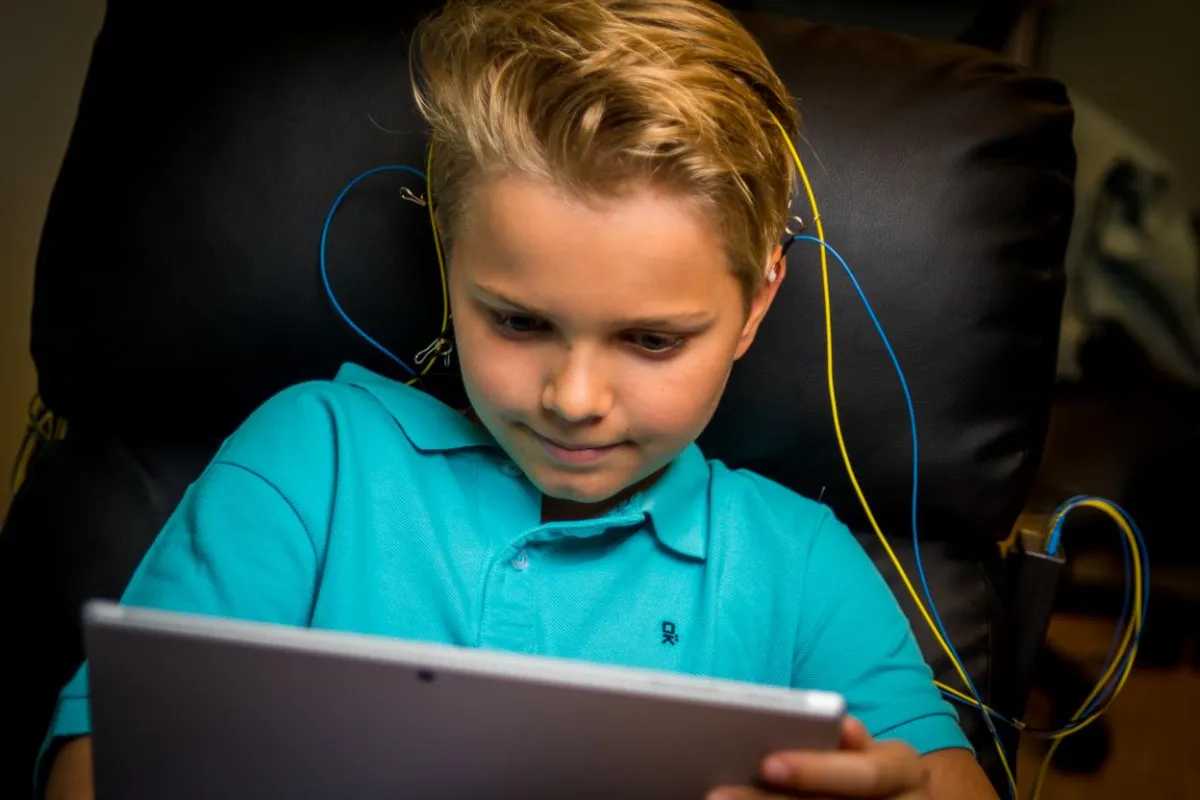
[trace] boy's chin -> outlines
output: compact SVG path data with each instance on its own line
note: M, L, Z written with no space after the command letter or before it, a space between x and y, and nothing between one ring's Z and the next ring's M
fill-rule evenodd
M611 500L628 487L619 485L609 487L588 485L580 486L568 481L564 482L549 482L545 485L537 484L543 495L556 500L587 505L599 505Z

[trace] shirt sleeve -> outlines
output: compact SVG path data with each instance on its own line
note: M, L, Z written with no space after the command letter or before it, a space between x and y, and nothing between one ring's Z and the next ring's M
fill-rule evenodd
M958 723L957 714L934 685L932 671L922 657L906 615L872 561L848 529L828 513L813 536L805 575L793 681L795 688L823 688L844 695L849 713L861 720L876 739L901 739L923 754L950 748L972 749Z
M304 434L305 417L286 398L270 401L244 424L187 492L143 558L120 600L126 605L292 625L308 624L319 573L318 545L309 531L320 496L331 497L333 486L311 487L303 514L289 498L297 487L281 490L291 479L288 464L320 458L320 427L314 437ZM61 692L39 758L35 781L40 784L48 766L39 762L57 738L87 735L91 730L88 671L86 662ZM288 428L293 445L290 452L280 445L280 428ZM306 474L317 477L329 471L319 459ZM332 460L331 451L325 448L324 461Z

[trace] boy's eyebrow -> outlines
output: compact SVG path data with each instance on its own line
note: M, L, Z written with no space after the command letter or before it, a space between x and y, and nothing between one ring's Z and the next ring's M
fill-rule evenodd
M623 318L615 321L619 327L638 328L703 328L712 323L712 314L706 310L667 315ZM516 300L492 288L476 283L477 291L493 301L517 311L542 318L550 319L554 316L546 311Z

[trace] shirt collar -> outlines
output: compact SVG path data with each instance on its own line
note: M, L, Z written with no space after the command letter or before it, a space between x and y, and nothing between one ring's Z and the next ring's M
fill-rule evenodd
M422 391L395 380L385 378L353 363L346 363L338 371L335 381L355 386L364 390L374 397L394 419L414 447L423 452L449 451L474 447L499 447L494 439L483 426L473 422L441 401Z
M622 516L641 514L649 520L657 540L682 556L705 560L707 549L710 468L698 446L692 443L668 465L664 474L649 488L636 494L613 513ZM428 394L403 383L380 376L356 364L346 363L339 371L334 380L361 388L378 400L395 420L414 447L423 452L449 451L475 447L500 447L486 429ZM594 522L605 521L603 516Z
M697 445L692 443L668 465L664 474L649 488L631 498L621 510L628 512L641 512L649 518L656 537L662 544L683 555L702 560L706 558L708 535L710 469L707 461Z

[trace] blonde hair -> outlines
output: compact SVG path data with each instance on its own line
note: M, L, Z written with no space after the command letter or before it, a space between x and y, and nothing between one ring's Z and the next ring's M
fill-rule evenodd
M799 126L794 103L757 42L733 16L710 0L451 0L440 12L420 22L411 52L414 95L420 111L432 127L433 156L430 183L448 249L470 211L470 184L481 179L514 174L546 180L586 202L619 196L633 187L648 184L695 201L718 227L731 268L749 295L763 284L766 259L784 231L791 192L791 162L787 145L772 115L793 135Z

